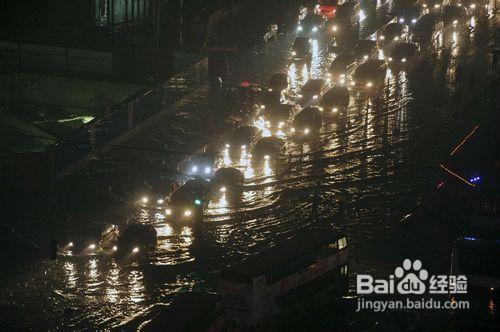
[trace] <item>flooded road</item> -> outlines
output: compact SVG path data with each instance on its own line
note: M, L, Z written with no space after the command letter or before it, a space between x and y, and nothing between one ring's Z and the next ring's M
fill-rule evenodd
M150 151L116 151L93 165L94 169L109 169L115 190L128 205L122 210L115 210L107 221L121 225L138 221L155 225L159 238L156 254L146 260L124 264L105 254L89 256L62 257L56 261L46 261L24 267L15 281L8 282L0 288L1 304L6 308L1 319L9 326L32 326L35 321L42 328L107 328L116 326L159 302L168 303L177 292L189 290L216 290L216 273L227 265L240 260L319 222L347 232L353 256L350 275L362 272L385 275L406 257L419 258L434 272L447 272L451 237L437 224L426 223L410 230L400 221L434 185L439 176L437 164L451 142L447 126L451 117L453 71L458 60L473 54L474 39L454 30L451 41L445 41L450 52L439 51L435 64L424 58L414 71L386 72L385 86L376 92L354 87L349 88L351 101L344 124L326 123L316 138L303 142L296 140L288 129L270 132L254 112L239 112L244 106L209 102L207 88L200 88L183 101L169 118L168 127L162 123L152 127L148 134L137 138L138 145L148 147ZM198 234L189 226L167 223L163 204L155 201L168 193L170 178L180 178L175 168L182 156L158 150L194 151L207 142L200 131L206 114L214 117L222 137L226 137L235 125L226 119L236 111L245 124L254 124L264 129L263 135L277 135L286 140L286 154L276 160L252 161L249 151L242 150L240 157L231 158L222 138L218 143L217 167L230 166L240 169L245 176L245 185L240 200L233 202L224 191L213 195L205 213L203 235ZM329 33L313 41L311 64L294 62L290 58L295 32L288 32L271 43L259 54L240 54L231 61L231 76L235 85L242 81L254 82L265 86L273 73L287 73L291 84L285 95L287 103L297 103L302 86L311 78L329 79L327 71L336 54L328 52ZM389 4L379 3L374 11L367 11L366 25L361 25L363 37L368 37L389 20ZM345 202L345 212L339 212L339 201ZM143 195L150 197L146 205L139 202ZM29 314L29 318L20 317L19 312ZM381 52L379 59L388 58Z

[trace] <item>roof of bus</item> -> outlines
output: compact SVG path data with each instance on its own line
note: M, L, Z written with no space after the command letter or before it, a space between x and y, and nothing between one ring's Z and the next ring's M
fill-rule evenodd
M248 257L242 261L231 266L222 272L221 278L225 279L250 282L253 278L267 273L275 268L280 267L300 257L318 249L327 244L337 240L345 236L345 234L326 228L313 228L279 243L279 244L264 250L257 254Z

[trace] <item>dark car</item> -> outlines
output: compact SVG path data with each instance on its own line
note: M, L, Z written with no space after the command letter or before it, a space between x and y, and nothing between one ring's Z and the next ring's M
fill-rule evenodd
M322 79L311 79L306 82L306 83L302 88L299 97L303 103L305 103L318 100L321 96L325 87L325 81Z
M388 59L390 67L397 70L414 65L415 61L416 61L418 48L416 44L410 43L400 43L396 45L391 53L391 55Z
M381 46L387 46L394 42L399 42L402 38L404 34L404 25L400 23L389 23L378 35L378 44Z
M185 173L193 177L199 176L204 178L208 178L212 176L214 169L215 157L217 153L214 151L206 151L199 154L195 154L191 156L183 163L184 173Z
M294 42L292 48L292 55L295 60L307 59L311 57L311 49L310 42L309 38L301 37L297 37Z
M316 107L307 107L302 110L294 117L292 131L293 134L300 137L311 136L319 132L323 123L321 111Z
M197 219L202 211L202 208L210 188L209 182L202 179L194 179L188 181L183 185L176 189L170 196L165 210L166 218L167 220L175 222L190 222Z
M443 17L444 23L447 26L451 26L450 25L462 27L466 21L466 14L467 16L466 9L462 6L449 5L444 7L443 13Z
M241 126L236 129L231 136L226 146L229 150L230 154L234 155L241 152L241 150L250 148L258 137L259 137L261 130L255 126L245 125L246 126Z
M413 41L420 45L424 45L428 46L433 42L439 33L443 28L443 20L440 14L433 13L431 14L427 14L421 17L417 22L414 28Z
M266 160L273 159L279 156L284 152L285 146L285 141L279 137L273 136L264 137L259 140L254 147L252 151L252 161L257 162Z
M288 75L283 73L276 73L271 77L268 88L269 91L280 91L285 90L288 88L289 84Z
M325 20L322 16L311 13L309 13L299 24L297 28L297 33L301 36L311 38L316 38L319 34L325 27Z
M355 52L355 56L356 60L361 60L376 59L378 55L378 50L376 41L365 39L366 40L361 40L356 47Z
M394 15L396 16L398 23L408 25L414 25L417 21L421 14L423 8L419 4L414 1L410 1L408 2L404 2L399 5L394 7Z
M349 71L349 70L355 66L356 62L355 58L353 54L340 54L334 59L329 68L329 74L335 79L339 78L341 74L345 76Z
M345 114L350 102L350 98L349 91L346 86L334 86L329 90L325 93L320 102L320 109L322 110L325 117L337 117Z
M118 240L118 243L116 249L118 256L122 258L134 258L139 255L154 251L157 244L157 233L155 228L150 224L136 223L130 225L123 231Z
M335 15L337 21L347 28L356 27L359 25L359 16L361 9L360 4L356 1L349 1L345 2L337 8Z
M381 60L369 60L357 67L355 71L353 76L355 85L359 87L366 89L373 89L377 87L384 82L387 67L385 61Z
M109 223L91 222L78 229L76 233L72 235L67 243L62 249L67 251L71 251L72 254L94 254L103 250L110 250L115 246L118 239L119 232L117 226Z
M265 121L266 128L267 128L272 132L278 130L283 130L285 127L288 120L293 114L295 112L296 106L291 104L279 104L274 107L266 109L261 113Z
M217 190L221 188L240 186L244 184L244 177L243 173L239 170L235 168L231 167L224 167L217 170L211 180L211 184L212 190Z

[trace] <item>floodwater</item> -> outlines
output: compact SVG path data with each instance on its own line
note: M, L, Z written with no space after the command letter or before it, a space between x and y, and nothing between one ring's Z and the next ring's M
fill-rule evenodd
M240 200L233 202L223 191L214 196L206 209L203 236L195 236L192 227L166 223L163 206L155 200L168 192L163 167L176 176L174 164L179 161L179 155L152 151L157 149L193 151L205 141L200 130L206 113L215 118L223 116L216 128L226 135L233 125L226 120L236 112L243 122L264 127L255 112L239 112L252 106L222 105L210 102L205 87L187 97L169 118L168 127L163 123L153 126L147 135L138 136L135 143L152 148L147 151L117 151L92 167L114 169L121 183L114 186L129 206L121 211L112 211L116 219L107 221L120 224L138 221L155 224L159 237L156 253L147 260L125 264L106 254L87 256L62 257L55 261L43 261L23 268L15 279L0 287L1 306L7 308L0 316L5 326L38 326L42 328L109 328L120 324L157 303L168 303L177 292L189 290L216 290L216 273L225 266L270 246L318 222L329 224L348 233L352 255L350 277L362 272L385 276L406 257L420 258L432 273L447 272L451 238L442 227L426 222L408 230L399 220L415 208L419 199L429 191L439 176L436 164L450 143L444 125L451 119L442 106L452 102L452 77L457 60L473 49L474 35L471 40L458 31L452 31L450 40L445 40L451 53L440 52L434 64L429 64L421 71L386 72L385 86L375 92L349 86L351 100L345 125L326 123L316 138L302 142L295 140L287 127L277 133L264 131L264 135L276 134L286 140L286 154L275 160L252 162L249 151L243 150L240 157L230 158L221 139L217 166L233 166L243 171L246 181ZM307 64L292 61L290 47L296 35L293 31L281 35L260 53L241 54L232 58L231 73L235 85L242 81L256 82L264 85L275 72L288 73L291 84L285 95L287 103L296 103L302 86L311 78L328 79L327 70L335 55L328 52L326 46L329 34L312 41L312 61ZM367 37L388 20L388 4L379 3L375 9L367 12L362 35ZM137 204L144 193L150 196L150 204ZM345 215L338 212L339 199L346 202ZM388 56L380 52L381 59Z

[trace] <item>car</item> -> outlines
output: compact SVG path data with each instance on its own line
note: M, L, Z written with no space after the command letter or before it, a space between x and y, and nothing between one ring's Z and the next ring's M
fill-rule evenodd
M311 49L310 42L309 38L301 37L297 37L294 41L292 48L292 53L293 59L297 60L308 59L311 57Z
M354 55L355 55L356 60L360 61L361 60L375 59L378 57L378 53L377 42L373 40L365 39L366 40L361 40L356 47Z
M264 137L259 140L255 145L251 153L253 162L265 161L266 160L274 159L278 157L284 152L285 148L285 141L279 137L273 136L267 136L269 137Z
M448 5L444 7L443 12L443 17L444 23L447 27L451 25L455 27L460 26L458 27L463 27L466 22L467 13L465 8L462 6Z
M440 47L440 37L444 26L441 14L431 13L422 16L417 22L414 28L413 37L413 41L419 45L421 49L433 46L434 47Z
M314 135L314 134L318 134L323 124L322 115L320 111L317 107L307 107L296 114L293 121L292 134L296 137L310 137Z
M264 109L267 108L272 107L281 103L284 99L284 97L281 90L268 89L268 90L263 92L260 97L260 107Z
M206 151L199 154L195 154L189 157L186 161L181 164L184 169L184 173L190 175L188 176L197 177L209 178L213 175L215 161L216 151Z
M378 35L377 39L379 47L386 47L391 45L392 43L401 41L403 37L405 32L405 28L403 24L398 22L394 23L389 23Z
M297 31L298 35L309 38L317 38L320 32L324 29L325 25L325 20L322 16L313 13L309 13L299 24L297 27Z
M384 60L368 60L357 67L353 75L353 80L351 83L355 85L364 89L371 90L377 87L384 82L387 66Z
M239 127L235 130L226 144L226 148L228 148L231 155L239 154L243 150L249 149L253 145L255 141L260 135L261 131L258 127L249 125L245 125Z
M274 107L265 109L262 113L262 116L265 122L265 127L272 132L285 129L287 123L289 119L295 112L296 106L291 104L279 104Z
M155 228L151 224L135 223L130 225L123 231L118 240L118 243L116 249L117 255L122 258L132 258L142 254L146 254L152 251L154 251L157 244L157 233Z
M350 98L349 91L346 86L334 86L329 90L325 93L320 102L320 109L323 113L324 117L331 117L335 118L345 114L350 102Z
M70 238L68 242L60 249L73 255L78 254L94 254L100 251L113 249L118 239L119 233L118 226L113 224L100 222L90 222L82 227L74 234Z
M355 48L356 44L355 43L354 38L345 38L344 36L337 34L335 34L331 39L327 46L328 48L328 52L336 54L350 54L354 53ZM337 28L337 24L332 27Z
M298 98L300 98L302 103L308 103L318 101L321 96L325 88L325 81L322 79L311 79L306 82L306 83L302 88Z
M210 183L204 179L199 178L188 181L171 193L167 201L165 212L165 217L167 221L178 223L192 222L198 220L202 212L203 206L206 200L207 195L210 189Z
M343 26L347 29L354 29L358 27L360 18L361 9L360 4L356 1L349 1L345 2L338 7L335 14L335 19Z
M227 188L231 188L240 187L244 184L245 179L243 173L239 170L235 168L231 167L224 167L217 170L212 178L210 183L212 191L218 191L225 192Z
M328 74L332 77L335 81L344 78L344 80L342 84L345 83L345 78L351 69L355 66L356 62L355 58L353 54L339 54L332 62L329 68Z
M414 0L399 0L394 4L393 9L393 14L396 18L398 23L411 26L415 25L422 12L422 8L420 4L419 4Z
M268 91L282 91L288 89L289 86L289 82L288 75L284 73L275 73L271 78L268 85Z
M418 49L417 45L413 43L400 43L396 45L391 53L391 55L388 59L389 65L393 70L397 71L404 68L407 68L414 65L417 59Z

